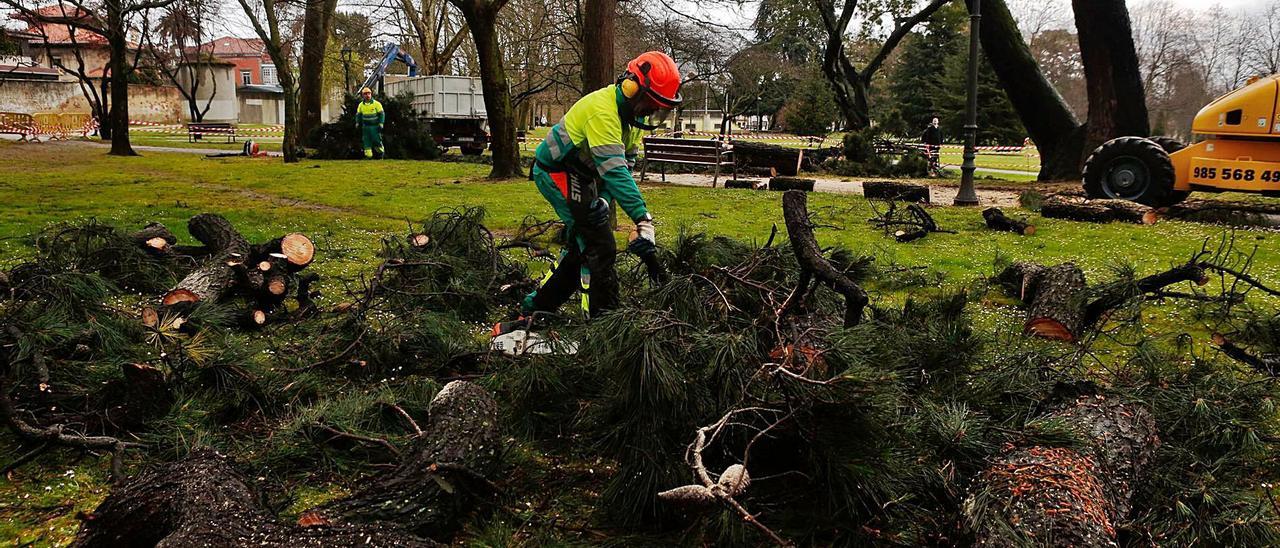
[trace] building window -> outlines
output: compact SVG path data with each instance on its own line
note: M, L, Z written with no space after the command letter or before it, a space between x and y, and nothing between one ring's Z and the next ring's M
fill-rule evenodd
M252 84L252 75L251 71L247 70L240 71L242 85L247 86Z
M51 68L54 68L62 66L62 58L59 56L51 56Z
M278 84L276 68L274 65L262 65L261 69L262 77L262 83L265 85L274 85Z

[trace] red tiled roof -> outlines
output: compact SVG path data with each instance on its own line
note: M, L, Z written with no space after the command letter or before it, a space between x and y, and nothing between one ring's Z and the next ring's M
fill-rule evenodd
M265 46L262 40L255 38L243 38L227 36L221 37L201 45L201 50L212 53L219 57L258 57L264 54Z
M102 46L108 44L104 36L73 27L69 29L67 25L50 23L37 26L34 25L25 31L35 35L34 43L42 44L46 35L49 43L54 44L71 44L73 34L75 43L86 46Z

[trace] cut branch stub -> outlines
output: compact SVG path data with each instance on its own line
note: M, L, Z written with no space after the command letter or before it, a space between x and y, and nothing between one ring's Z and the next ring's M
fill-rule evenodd
M164 254L169 252L171 247L177 242L177 238L163 225L159 223L153 222L146 225L145 227L130 236L147 251L157 254Z
M844 323L844 327L852 327L860 322L863 311L869 300L865 291L840 271L832 266L823 255L814 235L807 211L807 195L801 191L792 190L784 193L782 201L785 223L793 251L802 270L844 296L846 308Z
M315 254L315 245L306 235L299 233L291 233L261 245L260 254L278 254L286 259L289 270L295 272L304 268L313 262Z

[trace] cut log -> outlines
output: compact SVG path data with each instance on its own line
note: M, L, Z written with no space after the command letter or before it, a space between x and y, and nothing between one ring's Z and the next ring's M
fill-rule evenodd
M998 285L1005 289L1007 294L1028 303L1035 299L1035 288L1040 276L1046 268L1042 265L1029 262L1015 262L1006 267L993 281Z
M865 291L842 272L831 265L823 255L814 235L807 211L807 196L803 191L793 190L784 193L782 201L784 218L792 248L802 271L802 286L807 286L811 277L827 285L845 297L845 309L844 327L852 327L860 322L863 311L869 300ZM808 287L797 287L779 313L780 315L798 304L799 299L807 292Z
M904 243L920 239L928 235L928 231L921 229L913 229L909 230L899 230L895 232L895 238L897 242Z
M766 166L757 167L755 166L743 166L738 168L738 171L740 175L751 177L758 177L766 179L778 176L777 168Z
M1280 204L1270 203L1235 202L1204 200L1190 200L1161 210L1161 217L1189 221L1233 226L1276 228L1280 227Z
M766 188L767 184L764 181L756 180L730 179L725 181L724 188L737 189L747 189L760 190Z
M229 263L249 255L250 245L231 225L226 219L218 215L205 213L197 215L188 222L188 231L212 251L210 258L190 273L162 298L162 304L169 305L185 302L215 301L232 286L235 279L235 271Z
M290 270L295 272L304 268L314 261L315 247L313 242L306 236L300 233L291 233L259 246L257 255L279 254L284 256L290 266Z
M1086 287L1085 276L1078 266L1073 263L1068 262L1045 269L1037 278L1034 291L1034 298L1029 304L1028 318L1024 325L1024 331L1046 338L1071 342L1076 340L1084 324L1085 308L1082 301Z
M1158 219L1156 211L1149 207L1124 200L1087 200L1060 195L1053 195L1043 199L1040 212L1043 217L1100 223L1116 221L1150 225L1156 223Z
M736 164L750 168L773 168L777 174L787 176L796 176L800 171L804 156L803 149L786 147L756 142L744 141L733 141L733 154Z
M1023 235L1032 235L1035 231L1035 226L1021 220L1014 219L1009 217L999 208L992 207L983 211L982 214L987 227L994 230L1011 232Z
M868 181L863 183L863 189L864 197L871 199L891 200L918 203L930 203L930 188L926 185L889 181Z
M1074 404L1049 414L1045 419L1059 421L1069 426L1084 444L1078 448L1032 446L1012 449L980 474L975 488L964 505L965 516L976 535L975 545L985 547L1027 546L1088 547L1117 546L1116 529L1128 516L1135 487L1152 463L1159 441L1156 424L1150 412L1141 406L1101 396L1086 396L1077 399Z
M156 254L166 254L170 252L172 246L176 244L177 238L163 225L159 223L153 222L148 224L142 229L132 234L131 238L135 241L147 251Z
M781 176L770 179L768 188L772 191L788 191L793 190L810 192L808 191L813 191L816 180L812 179Z
M430 237L426 234L420 233L410 234L409 240L410 244L415 247L420 248L426 247L430 241Z
M1096 223L1106 223L1115 220L1112 210L1100 204L1096 204L1081 200L1071 200L1054 196L1045 198L1041 204L1040 213L1042 217Z
M114 546L269 546L287 548L342 546L436 546L428 537L447 542L460 525L460 518L471 512L482 497L491 495L492 484L486 478L498 472L499 439L496 402L482 387L462 381L452 381L431 401L428 426L396 468L361 482L366 487L353 495L304 512L296 525L281 523L260 505L260 497L247 477L237 471L228 459L210 450L198 450L183 460L151 468L115 488L82 524L74 545L83 547Z

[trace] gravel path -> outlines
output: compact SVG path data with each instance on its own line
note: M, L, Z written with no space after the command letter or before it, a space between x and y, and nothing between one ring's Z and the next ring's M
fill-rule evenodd
M836 178L807 174L803 177L815 179L814 191L838 194L862 195L862 182L880 179ZM1019 192L1014 190L988 189L979 188L977 192L981 206L1014 207L1018 205ZM711 187L712 177L701 174L667 174L665 183L684 186ZM958 187L946 185L930 184L931 202L935 205L950 205L958 193ZM645 179L645 183L662 184L660 180Z

